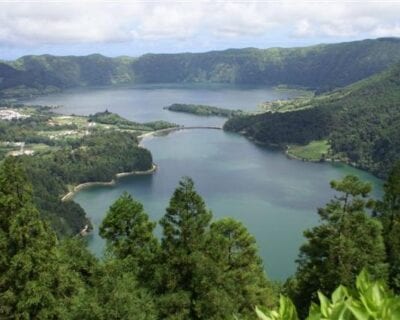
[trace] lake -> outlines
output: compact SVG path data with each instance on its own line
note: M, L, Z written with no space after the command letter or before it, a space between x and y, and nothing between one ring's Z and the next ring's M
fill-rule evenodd
M27 103L46 105L56 105L61 106L56 111L60 113L83 115L87 115L106 110L117 113L122 116L138 122L145 122L157 120L163 120L182 125L191 126L207 125L214 126L220 126L226 121L222 117L201 117L164 110L163 107L176 103L200 104L209 105L232 109L255 110L259 104L268 100L288 99L299 95L298 91L292 90L276 90L269 87L265 88L244 86L220 85L216 84L210 85L196 85L152 84L150 85L139 85L127 88L105 88L72 90L57 94L40 97L27 101Z
M97 234L97 229L108 208L123 192L127 191L144 204L145 209L153 220L159 220L164 213L169 200L181 177L188 176L193 178L197 188L216 219L226 216L234 217L242 222L256 238L267 273L273 280L283 280L295 271L295 262L299 247L304 241L302 231L318 223L317 207L324 205L334 194L329 187L329 182L351 173L373 183L375 197L381 196L381 181L366 173L342 164L310 163L288 159L283 153L258 146L239 135L218 130L195 129L174 132L165 136L145 138L142 144L152 152L154 161L159 167L154 175L121 178L115 187L96 187L79 192L74 198L85 210L95 226L95 231L89 238L90 249L100 255L105 244ZM288 98L287 93L271 89L224 87L214 88L182 86L143 86L135 88L75 91L39 98L29 102L40 104L53 104L64 105L58 111L65 113L88 114L107 109L136 121L150 121L161 119L188 125L220 125L225 121L221 118L206 118L165 111L162 107L175 102L207 104L230 108L255 109L259 103L267 100Z

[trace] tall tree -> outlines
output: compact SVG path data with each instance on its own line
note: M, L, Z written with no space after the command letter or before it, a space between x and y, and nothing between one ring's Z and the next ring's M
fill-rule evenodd
M162 296L160 300L161 315L167 319L199 319L206 318L204 306L199 302L205 294L210 293L210 310L213 300L218 297L206 290L201 290L201 284L210 279L215 272L211 260L205 254L205 237L212 215L207 209L203 200L194 188L194 182L189 178L183 178L180 182L171 199L165 215L160 222L163 228L162 247L161 266L160 270L161 276L160 292Z
M82 319L89 320L157 320L157 311L154 303L154 299L150 292L144 288L137 278L135 271L130 270L130 259L121 260L117 258L112 259L108 259L97 268L97 272L94 278L96 280L92 286L77 296L77 301L71 313L71 319L78 320Z
M229 296L234 312L242 318L246 317L253 318L254 308L257 305L270 306L275 302L271 284L267 281L262 262L258 254L258 249L255 239L247 230L243 224L231 218L225 218L211 224L207 245L209 254L217 265L221 275L221 285Z
M389 268L389 286L398 293L400 293L400 162L397 162L390 173L388 178L384 186L384 195L383 200L377 203L376 209L383 226L383 235L385 242L386 251Z
M4 161L1 167L0 174L0 228L2 231L7 233L9 230L11 221L18 211L31 201L32 197L32 188L31 188L22 166L18 158L7 157Z
M13 158L8 158L0 170L1 188L0 196L1 212L6 215L2 217L1 236L1 248L2 252L0 282L0 318L30 319L48 319L65 318L67 313L73 302L73 296L80 286L78 278L63 265L58 258L56 246L56 236L47 224L40 219L39 213L33 205L30 193L30 187L26 182L26 178L18 160Z
M272 296L271 287L267 281L263 269L257 250L255 240L241 223L229 218L209 224L213 215L207 209L203 200L194 188L193 181L189 178L183 178L171 199L165 215L160 222L163 227L162 249L160 269L161 277L159 307L162 317L166 319L233 319L236 315L243 319L252 319L255 305L270 305Z
M364 183L354 176L346 176L342 181L331 181L331 187L341 194L318 211L322 224L304 232L308 242L301 247L298 261L298 269L294 279L288 282L289 292L302 314L306 313L311 302L317 300L318 289L328 296L340 284L353 287L358 273L365 267L375 277L384 278L387 274L387 266L385 262L385 249L381 233L382 227L380 222L366 214L365 209L373 203L365 198L371 190L370 184Z
M159 249L159 244L153 233L156 223L150 221L148 215L144 212L143 205L135 200L128 193L124 193L110 208L100 227L100 235L107 240L108 250L118 259L130 259L132 264L137 267L137 274L144 283L152 280L153 276L155 260Z

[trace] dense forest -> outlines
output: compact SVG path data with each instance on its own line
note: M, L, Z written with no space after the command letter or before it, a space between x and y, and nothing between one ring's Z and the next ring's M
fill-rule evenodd
M9 120L0 120L0 162L11 152L7 144L23 143L26 150L31 150L34 154L20 154L19 156L26 169L27 177L33 188L33 200L42 217L48 221L59 236L75 235L86 225L90 225L83 209L73 201L61 201L62 196L66 194L72 187L81 183L92 182L110 182L119 172L145 171L153 167L152 157L149 151L138 146L138 135L143 132L172 127L176 126L163 121L144 124L132 122L110 112L99 113L88 117L79 117L56 115L50 108L38 106L21 106L15 110L23 112L29 112L29 116L25 118Z
M233 49L203 53L161 54L148 54L135 58L125 57L109 58L97 54L81 57L70 56L60 57L48 55L34 56L26 56L11 62L0 62L0 98L12 98L52 92L64 89L85 86L103 86L139 83L155 83L210 82L265 85L277 85L282 84L312 88L323 91L347 85L382 71L392 64L400 60L400 40L395 38L380 38L382 39L357 41L345 43L320 45L300 48L240 49Z
M86 226L91 227L83 209L73 201L62 201L61 197L79 183L112 180L117 172L145 171L153 167L151 152L139 146L140 133L177 126L161 121L140 124L107 111L85 117L55 115L50 108L13 105L25 112L24 117L0 122L0 319L57 319L242 320L258 318L262 320L319 320L400 319L400 62L400 40L393 38L377 39L299 48L244 49L182 54L147 54L136 58L126 57L110 58L99 55L80 57L28 56L9 62L0 62L0 106L11 107L7 100L79 87L161 82L205 82L268 85L281 84L311 88L317 92L315 96L276 103L267 112L251 115L209 106L176 104L168 108L173 111L229 117L223 129L240 133L260 143L285 148L289 145L324 145L329 147L329 157L345 161L386 179L383 197L378 200L370 198L371 185L352 175L330 182L335 195L325 206L318 209L319 225L304 231L305 242L299 249L296 272L282 284L271 281L265 272L255 239L242 223L231 218L215 219L189 177L181 178L160 221L152 221L140 203L126 192L112 204L99 228L100 236L107 242L103 258L96 258L86 246L86 238L78 234ZM280 250L279 245L272 243L273 250ZM9 156L14 151L18 156Z
M85 239L78 237L59 240L47 222L40 218L22 158L7 157L0 168L0 317L7 319L254 319L257 314L260 319L287 320L305 319L310 305L309 319L356 319L397 319L400 311L400 275L400 261L398 235L400 223L400 163L393 168L384 187L384 197L378 202L367 197L372 187L352 175L330 183L338 195L318 211L322 223L305 232L306 242L300 249L297 273L282 286L273 283L266 277L254 238L239 221L229 218L214 220L190 178L183 178L172 195L164 216L159 221L162 231L160 239L153 234L157 223L150 220L142 205L126 192L111 205L100 227L100 234L107 242L106 256L100 260L94 257L85 246Z
M165 129L170 128L177 127L177 125L164 121L159 120L150 122L142 123L131 121L122 117L117 114L105 110L104 112L99 112L89 116L87 121L109 125L115 125L119 129L126 130L145 131L149 131Z
M338 90L296 103L297 110L288 112L268 112L258 115L242 116L229 119L224 126L226 130L240 132L253 139L266 144L284 147L288 144L306 144L314 140L328 139L333 153L342 159L382 177L386 177L391 167L400 157L400 127L400 63L381 73ZM292 104L289 100L287 104Z
M242 110L236 110L228 109L217 107L205 105L187 104L175 103L171 105L163 108L170 111L188 113L193 114L201 116L208 116L231 117L240 115L244 114Z
M149 170L152 166L152 157L149 151L137 146L137 139L135 134L116 132L102 132L84 137L73 148L67 147L33 156L22 156L21 160L26 168L28 178L33 187L33 200L43 216L50 221L53 228L61 235L72 235L80 232L88 222L84 212L79 205L71 201L62 202L60 197L68 192L68 186L89 182L107 182L112 180L116 173L143 170Z

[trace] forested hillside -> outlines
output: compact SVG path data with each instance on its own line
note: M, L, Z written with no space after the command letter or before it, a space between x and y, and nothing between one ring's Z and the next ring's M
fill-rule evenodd
M83 209L76 203L72 201L62 201L61 198L76 185L88 182L110 182L119 172L145 171L153 167L152 157L149 151L138 146L137 136L141 133L174 126L165 122L156 122L144 124L135 123L109 112L99 113L89 117L67 116L55 114L47 107L20 106L10 109L23 115L20 119L0 120L0 161L11 155L18 156L26 169L27 177L33 188L33 200L42 217L48 221L59 236L75 235L86 226L90 224Z
M300 110L288 112L269 112L258 115L236 117L228 120L225 126L225 130L240 132L253 139L266 144L284 147L289 144L306 144L314 140L328 139L333 153L350 162L379 176L386 176L390 167L400 158L400 64L396 64L388 70L339 90L310 99L305 99L302 103L297 105Z
M179 319L198 320L208 319L213 320L255 319L257 313L262 320L290 320L305 319L311 304L309 320L399 319L400 302L399 268L400 264L398 235L400 223L400 164L394 167L384 187L384 198L377 202L367 198L372 186L352 175L330 183L338 194L324 207L319 209L321 224L305 232L306 241L300 250L297 273L282 286L271 283L265 275L255 239L241 223L231 218L214 219L190 178L183 178L173 193L160 223L162 233L160 239L153 234L157 223L150 220L141 203L126 193L112 204L100 226L100 236L107 241L107 254L101 260L94 257L85 246L84 239L77 237L59 240L46 221L42 220L33 200L32 190L21 158L7 157L0 168L0 319L92 319L117 320L122 319L175 320ZM264 311L277 307L278 295L282 292L294 301L294 305L286 298L281 297L279 311ZM375 213L374 217L369 214L371 207Z
M382 38L382 39L358 41L345 43L321 45L301 48L239 49L201 53L161 54L147 54L137 58L122 57L110 58L99 55L80 57L71 56L59 57L49 55L35 56L26 56L9 63L0 63L0 97L7 98L45 93L73 87L141 83L215 82L242 84L273 85L283 84L307 87L325 91L334 88L347 85L383 70L400 59L400 40L395 38Z
M60 200L62 195L68 193L68 186L77 185L81 183L102 181L107 182L112 180L116 173L143 170L149 170L152 166L152 156L148 150L138 147L136 135L118 132L98 132L78 140L73 147L70 146L32 156L22 156L21 160L26 170L28 178L33 187L33 200L44 218L50 222L53 228L61 236L78 234L86 224L90 225L82 208L74 202Z
M254 238L241 223L229 218L213 221L212 214L194 188L193 181L187 178L182 180L172 196L164 217L160 221L162 232L161 242L154 234L155 223L149 219L141 204L125 193L111 206L100 227L100 234L107 242L107 258L98 261L86 248L83 241L77 237L58 242L54 233L46 222L42 221L32 199L32 192L19 159L7 158L0 170L0 236L1 257L0 262L0 318L5 319L164 319L233 319L234 314L242 319L253 319L255 305L273 306L275 297L274 288L265 275Z
M400 39L387 39L368 40L338 44L320 45L302 48L240 49L234 49L196 54L189 53L179 54L148 54L137 59L133 65L133 69L138 82L221 82L247 84L270 85L285 84L316 88L324 90L340 86L344 86L383 70L393 63L400 61Z
M62 57L49 55L33 56L25 56L8 64L0 63L0 87L3 97L14 97L51 92L67 88L86 86L107 86L115 84L132 83L134 79L132 71L131 64L134 59L125 57L111 58L96 54L86 56L66 56Z

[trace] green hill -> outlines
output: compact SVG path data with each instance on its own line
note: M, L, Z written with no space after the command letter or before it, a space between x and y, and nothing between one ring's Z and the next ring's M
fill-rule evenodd
M197 53L167 54L150 54L142 56L133 63L134 74L139 82L221 82L230 83L275 85L280 84L295 85L315 88L324 90L347 85L381 71L400 59L400 40L393 38L381 38L383 39L358 41L345 43L320 45L300 48L281 48L259 49L252 48L242 49L233 49L196 54Z
M138 83L164 83L204 82L268 85L276 85L283 84L313 88L321 91L344 86L382 71L400 60L400 39L392 38L375 39L335 44L325 44L302 48L234 49L201 53L161 54L147 54L137 58L122 57L111 58L96 54L82 57L74 56L61 57L48 55L34 56L26 56L9 63L0 63L0 98L39 94L67 88L86 86L103 86Z
M81 57L69 56L61 57L48 55L34 56L25 56L9 64L0 63L0 93L0 97L10 97L31 94L39 94L62 89L86 86L107 86L116 84L129 83L133 82L133 76L130 65L133 60L132 58L110 58L97 54Z
M333 155L338 155L359 167L370 171L381 176L386 176L396 160L400 158L400 64L397 64L386 71L336 91L306 100L297 106L300 110L288 112L269 112L258 115L236 117L227 121L224 128L229 131L240 132L253 139L269 145L285 146L291 144L306 144L314 140L328 139Z

